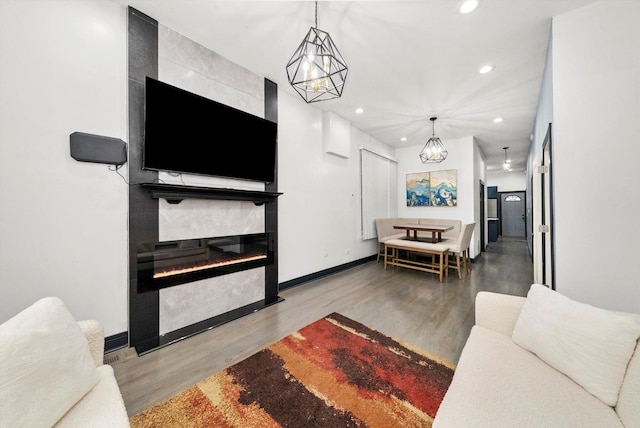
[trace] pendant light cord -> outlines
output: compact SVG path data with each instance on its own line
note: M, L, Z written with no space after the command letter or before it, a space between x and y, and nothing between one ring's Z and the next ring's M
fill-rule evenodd
M315 28L318 29L318 19L317 4L317 0L315 3Z

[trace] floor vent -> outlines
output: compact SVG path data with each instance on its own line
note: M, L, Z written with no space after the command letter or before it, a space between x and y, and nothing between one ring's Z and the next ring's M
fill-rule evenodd
M118 355L108 355L110 356L105 356L104 360L104 364L112 364L120 360Z

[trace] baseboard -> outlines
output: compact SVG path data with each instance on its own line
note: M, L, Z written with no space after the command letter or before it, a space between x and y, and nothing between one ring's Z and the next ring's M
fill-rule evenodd
M128 332L124 331L126 332L119 333L105 338L105 353L111 352L124 347L128 346Z
M341 265L330 268L294 279L280 283L279 288L280 291L297 286L310 281L334 274L368 262L376 260L377 255L373 255Z

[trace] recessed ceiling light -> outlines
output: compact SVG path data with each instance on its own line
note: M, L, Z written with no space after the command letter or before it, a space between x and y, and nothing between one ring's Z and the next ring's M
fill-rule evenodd
M481 74L485 74L488 73L493 70L494 67L491 65L486 65L482 67L477 71Z
M401 139L401 141L405 141L408 139L405 137L401 137L400 141Z
M499 123L503 121L503 118L501 117L497 117L492 121L495 123Z
M462 3L462 4L459 9L460 13L464 14L468 14L476 9L480 1L476 0L467 0Z
M354 111L358 114L364 113L363 112L364 110L362 108L358 108Z

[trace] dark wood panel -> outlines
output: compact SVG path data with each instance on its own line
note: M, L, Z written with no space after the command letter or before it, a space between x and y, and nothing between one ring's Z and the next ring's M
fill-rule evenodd
M144 135L144 86L145 76L158 77L158 22L131 7L128 10L128 43L129 131L129 263L129 345L134 347L136 343L159 335L159 292L138 293L136 264L137 247L139 243L158 241L158 201L149 197L148 193L135 183L157 180L158 172L142 170L142 151Z
M278 271L278 201L275 199L265 204L265 231L270 234L272 241L272 248L274 259L274 264L265 267L265 303L268 305L276 303L280 301L278 285L279 284ZM265 119L278 123L278 109L277 84L265 78ZM276 147L275 177L273 182L266 184L265 189L267 192L278 193L278 148Z

